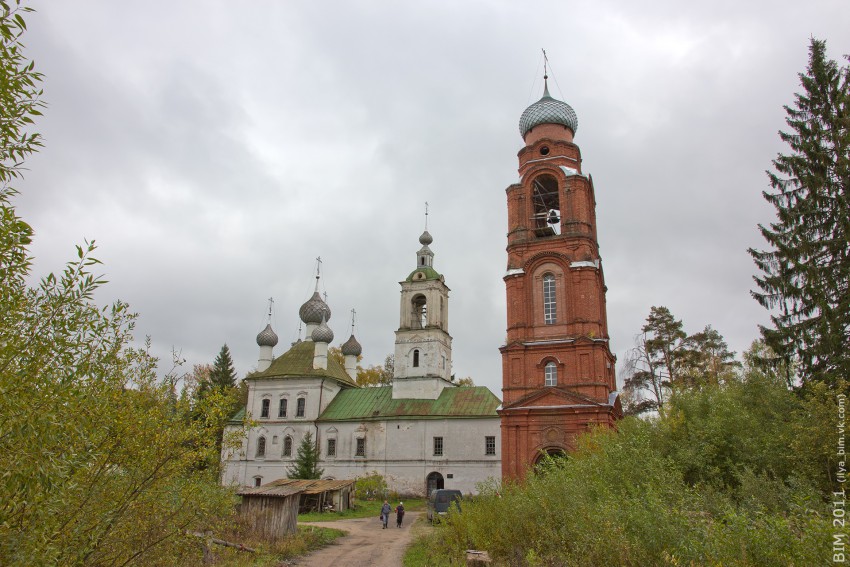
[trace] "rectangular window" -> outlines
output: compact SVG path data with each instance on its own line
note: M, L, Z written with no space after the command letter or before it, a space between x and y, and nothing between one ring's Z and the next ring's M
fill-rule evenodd
M327 442L327 456L336 456L336 439L328 439Z
M495 436L485 436L485 455L496 455L496 445Z
M288 400L285 398L281 398L279 401L279 410L278 417L281 418L285 418L287 415L287 404Z
M269 418L270 400L268 399L263 399L261 403L261 413L260 417L263 418Z
M306 398L297 398L297 404L296 417L305 417Z
M356 438L356 450L355 457L366 457L366 442L365 438Z
M443 437L433 437L433 452L434 456L443 456Z

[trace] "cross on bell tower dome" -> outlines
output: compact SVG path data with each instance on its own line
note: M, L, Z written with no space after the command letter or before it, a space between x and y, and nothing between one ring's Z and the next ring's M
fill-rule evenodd
M622 414L617 397L614 367L615 358L609 349L604 280L597 239L594 187L591 177L583 173L580 149L573 141L579 123L572 106L549 95L548 76L544 76L544 96L523 111L519 128L525 144L518 154L520 182L507 187L508 224L507 271L504 278L507 297L507 341L500 349L503 361L502 468L504 478L519 478L545 454L565 454L575 448L575 438L594 424L612 425Z

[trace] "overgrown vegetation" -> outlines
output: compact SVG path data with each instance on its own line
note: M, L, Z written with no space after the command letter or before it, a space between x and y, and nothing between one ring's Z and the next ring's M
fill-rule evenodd
M754 372L745 381L708 385L699 390L675 392L658 418L649 421L627 416L616 431L598 430L580 439L578 451L569 458L549 461L538 474L530 474L525 483L484 486L481 497L464 503L462 514L451 514L415 551L430 565L462 564L464 549L484 549L502 565L817 565L826 562L830 548L831 518L826 499L836 467L828 417L837 415L836 399L826 392L803 400L788 391L781 381Z
M278 540L272 543L256 538L247 527L246 523L237 521L223 532L224 540L229 538L255 550L255 553L248 553L230 548L215 545L211 550L214 557L213 565L220 567L241 567L278 566L283 562L309 553L332 543L338 538L344 536L346 532L337 529L311 526L299 526L297 533ZM197 541L196 546L200 545Z

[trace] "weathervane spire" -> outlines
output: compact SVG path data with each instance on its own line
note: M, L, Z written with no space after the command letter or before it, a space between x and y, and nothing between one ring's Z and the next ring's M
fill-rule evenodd
M429 205L427 201L426 200L425 205L425 229L427 232L428 226Z
M272 313L274 301L273 296L268 299L269 304L268 313L268 323L270 323L272 318Z
M545 49L542 49L543 56L544 62L544 97L550 96L548 89L548 58Z
M356 311L353 307L351 310L351 330L352 336L354 333L356 315Z

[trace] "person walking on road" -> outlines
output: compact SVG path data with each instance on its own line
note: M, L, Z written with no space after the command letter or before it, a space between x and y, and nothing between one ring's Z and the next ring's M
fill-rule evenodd
M395 508L396 514L397 528L401 528L404 515L405 512L404 507L402 502L399 502L399 505Z
M386 529L388 525L389 515L392 510L391 506L387 503L389 502L385 500L381 509L381 520L383 524L383 528L381 529Z

